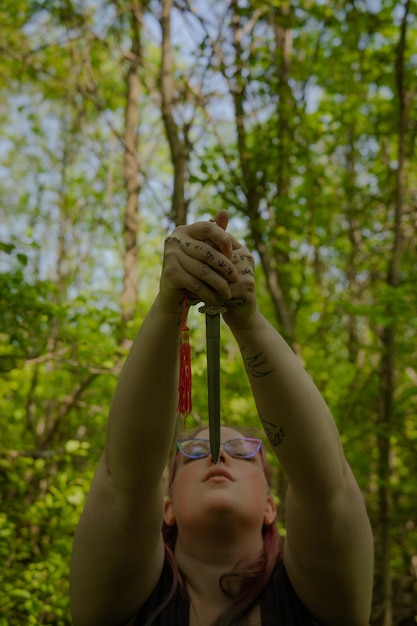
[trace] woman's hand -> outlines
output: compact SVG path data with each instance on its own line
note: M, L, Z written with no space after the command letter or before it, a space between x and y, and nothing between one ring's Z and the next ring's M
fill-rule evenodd
M227 312L223 314L224 320L232 329L248 329L252 327L255 322L255 315L257 311L256 292L254 274L254 258L245 247L230 234L233 250L232 258L237 274L237 280L230 284L231 296L232 299L228 307Z
M177 227L165 241L164 258L160 286L160 302L167 311L181 313L186 292L191 305L201 301L211 305L223 304L228 310L223 315L226 322L231 328L249 328L257 310L254 275L254 261L252 256L244 246L232 235L226 232L229 217L226 211L220 211L214 220L198 222L194 224Z
M232 296L233 284L239 280L238 260L235 249L238 243L225 230L228 223L228 215L226 211L221 211L213 221L203 221L188 225L178 226L165 241L164 256L160 285L159 301L168 312L181 312L186 291L190 303L196 303L201 300L208 304L215 305L220 301L228 301Z

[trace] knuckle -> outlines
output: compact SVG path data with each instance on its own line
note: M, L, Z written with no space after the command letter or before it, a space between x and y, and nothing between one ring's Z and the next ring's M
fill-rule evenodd
M201 278L205 278L209 275L211 270L210 270L209 266L205 263L201 263L199 264L198 273Z
M177 270L173 265L167 264L164 268L163 272L163 276L165 280L169 283L170 283L174 282L177 278Z
M202 290L203 286L201 282L197 279L195 277L190 283L190 291L198 295Z

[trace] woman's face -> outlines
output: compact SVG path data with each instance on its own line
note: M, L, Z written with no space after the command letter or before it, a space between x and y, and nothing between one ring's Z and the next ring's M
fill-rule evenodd
M269 490L260 453L249 459L237 459L230 456L221 445L218 463L213 465L211 455L200 459L188 459L180 454L177 460L175 477L172 485L171 496L165 503L165 520L167 524L177 523L179 531L183 525L229 519L236 519L238 522L258 526L261 531L263 524L272 524L276 514L275 504ZM230 439L243 438L239 432L229 427L221 427L221 441L224 442ZM207 428L198 433L197 438L209 439L209 432Z

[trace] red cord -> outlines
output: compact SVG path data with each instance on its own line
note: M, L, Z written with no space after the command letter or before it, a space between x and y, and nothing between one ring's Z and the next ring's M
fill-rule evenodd
M185 294L182 317L181 338L179 357L179 375L177 412L182 415L184 419L184 424L187 417L192 412L192 383L191 360L191 350L189 340L189 329L187 325L187 315L188 311L187 298Z

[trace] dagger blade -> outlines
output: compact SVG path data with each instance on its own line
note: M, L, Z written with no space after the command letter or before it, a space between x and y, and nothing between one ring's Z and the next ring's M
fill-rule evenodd
M220 446L220 314L206 312L207 371L208 397L209 440L213 463L216 464L219 456Z

